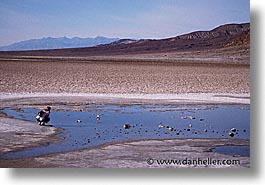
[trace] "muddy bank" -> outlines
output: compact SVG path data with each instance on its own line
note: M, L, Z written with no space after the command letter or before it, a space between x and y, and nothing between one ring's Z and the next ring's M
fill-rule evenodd
M42 145L46 145L47 143L54 142L59 142L59 140L54 136L60 132L60 129L51 127L40 127L37 123L33 123L33 122L14 119L6 117L0 117L0 151L0 155L8 152L21 150L25 148L37 146Z
M47 155L33 158L10 160L0 160L1 167L67 167L84 168L88 167L111 168L171 168L246 168L250 167L250 158L237 156L225 155L212 152L212 148L217 146L232 145L236 145L249 146L249 140L237 139L172 139L166 140L151 140L131 141L108 144L92 149L87 149L76 151ZM164 160L169 161L173 160L180 163L175 163L167 164L162 161ZM201 161L207 161L205 162L199 162Z

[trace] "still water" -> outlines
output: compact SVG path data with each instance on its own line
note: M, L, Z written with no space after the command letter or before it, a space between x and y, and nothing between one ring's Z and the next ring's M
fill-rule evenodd
M75 150L79 149L95 147L106 143L129 140L148 139L190 138L228 138L231 128L236 128L234 138L239 138L250 139L250 105L121 105L111 105L91 104L80 106L81 108L75 108L68 106L60 106L51 112L51 120L49 124L55 127L64 129L57 137L63 141L61 142L47 144L49 145L30 148L17 152L13 152L0 156L0 158L14 158L33 157L45 154ZM4 109L3 112L18 119L28 120L36 122L35 117L39 109L23 108L18 111L13 109ZM130 124L130 129L124 129L124 124ZM99 114L100 119L96 118Z

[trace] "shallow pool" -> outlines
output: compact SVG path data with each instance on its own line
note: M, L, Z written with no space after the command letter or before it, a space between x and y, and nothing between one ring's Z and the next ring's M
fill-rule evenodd
M250 135L250 105L110 105L90 104L88 105L80 105L79 107L63 106L56 106L56 110L51 111L51 120L49 124L62 129L62 133L57 136L64 142L56 143L51 143L47 146L43 146L26 149L22 151L10 153L0 156L0 158L13 158L32 157L50 153L61 152L94 147L105 143L128 140L149 139L187 138L225 138L229 137L229 132L231 128L236 128L234 138L240 138L249 139ZM36 113L40 110L29 108L24 108L20 109L6 109L2 111L15 118L34 121ZM128 124L132 127L128 129L123 128L124 124ZM100 119L97 119L97 115L100 115ZM80 120L79 124L76 120Z
M215 148L214 147L213 152L224 154L226 155L241 156L250 157L250 147L248 146L220 146Z

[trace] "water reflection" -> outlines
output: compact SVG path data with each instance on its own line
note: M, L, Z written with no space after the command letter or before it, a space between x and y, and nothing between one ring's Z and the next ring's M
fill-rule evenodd
M233 137L240 138L249 139L250 123L250 114L249 105L121 105L110 105L88 104L90 105L70 106L56 106L56 109L51 112L51 124L55 127L63 128L62 133L58 137L64 142L56 143L52 143L47 146L43 146L27 149L22 151L0 156L2 158L31 157L49 153L68 151L85 148L95 147L105 143L117 141L145 139L191 138L228 138L231 128L236 128ZM35 121L35 115L39 110L26 107L21 109L6 109L2 111L15 118ZM124 124L129 124L130 128L124 128Z

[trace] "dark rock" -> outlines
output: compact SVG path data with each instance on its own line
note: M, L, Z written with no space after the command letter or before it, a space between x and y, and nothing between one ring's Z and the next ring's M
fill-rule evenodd
M235 134L232 132L230 132L229 135L230 137L234 137Z
M169 128L168 127L169 131L174 131L174 128L170 127Z
M124 126L124 129L128 129L132 126L129 124L124 124L123 128Z

